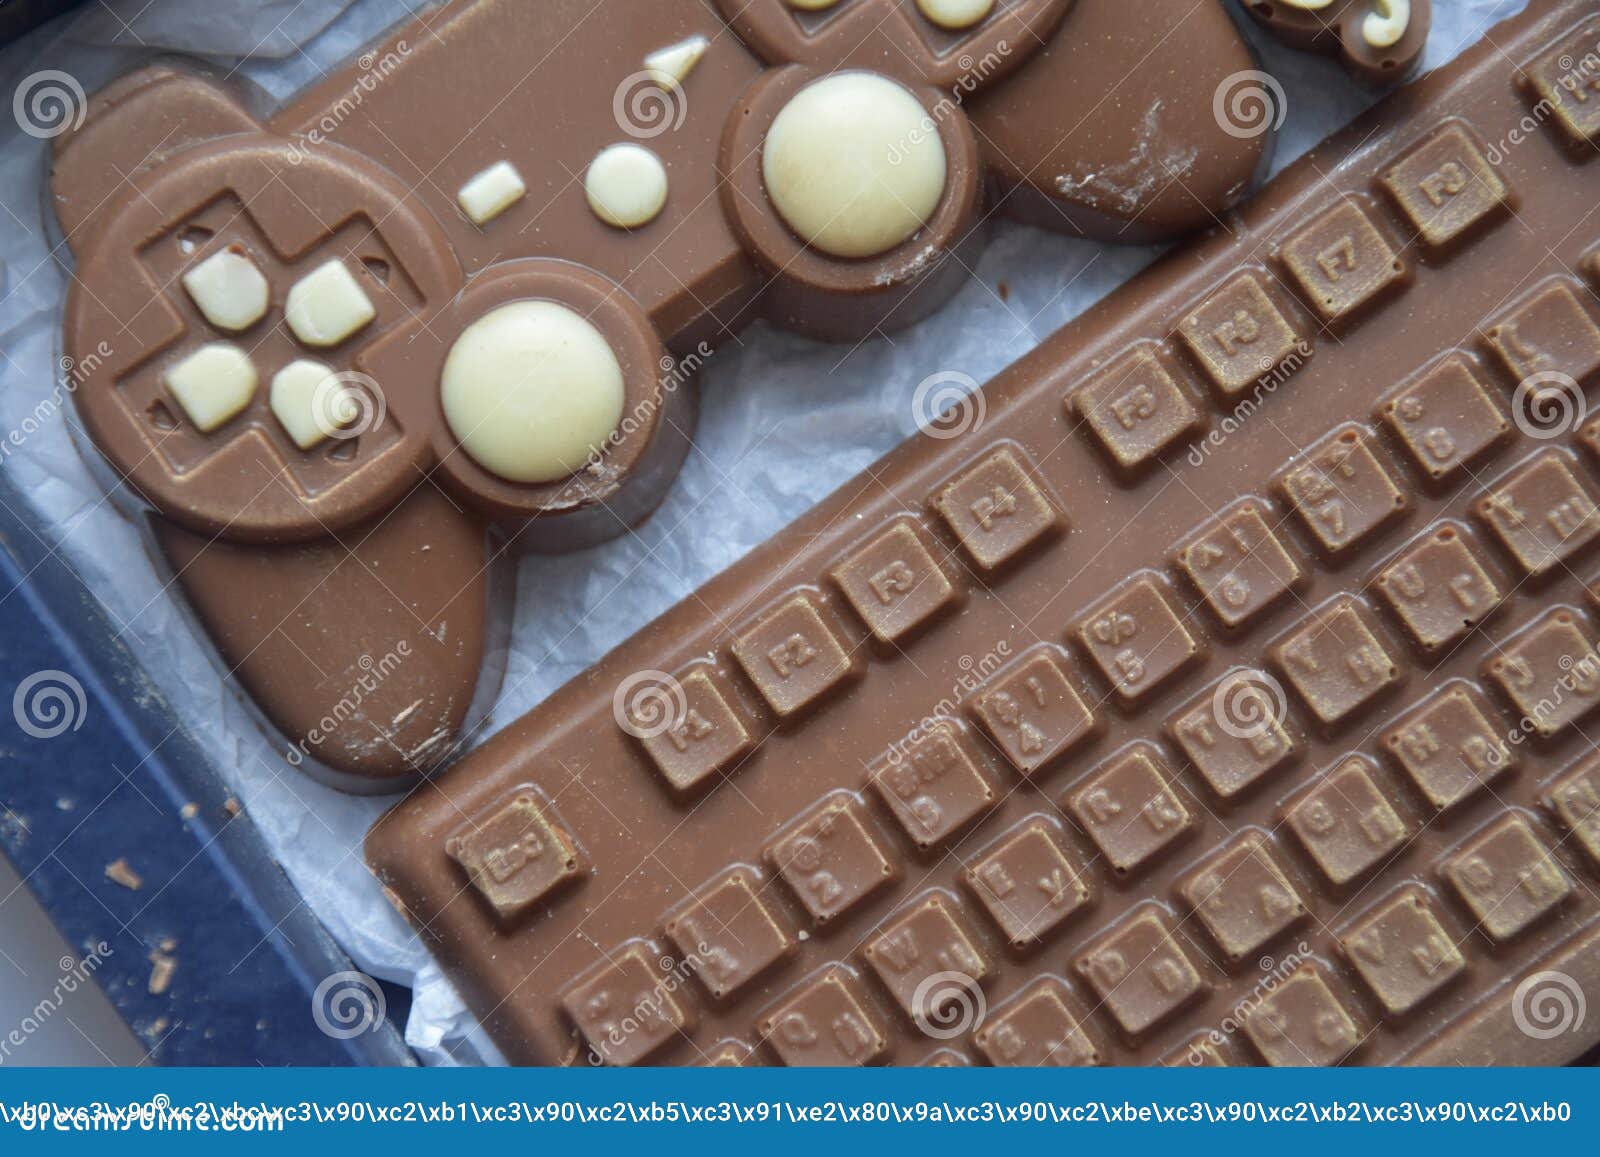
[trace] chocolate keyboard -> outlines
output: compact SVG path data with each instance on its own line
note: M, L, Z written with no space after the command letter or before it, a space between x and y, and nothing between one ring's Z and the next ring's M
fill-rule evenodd
M1599 1041L1600 965L1600 714L1600 421L1588 418L1586 389L1600 379L1600 161L1600 6L1590 0L1532 0L1527 10L1297 163L1211 236L1181 248L1076 322L390 813L369 837L369 860L510 1058L529 1063L1044 1064L1565 1063Z

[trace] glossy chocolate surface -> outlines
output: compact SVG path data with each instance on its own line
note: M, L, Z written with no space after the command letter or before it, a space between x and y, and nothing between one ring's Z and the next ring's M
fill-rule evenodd
M1278 178L1224 230L1181 248L996 378L950 428L909 442L389 813L368 839L369 859L509 1057L540 1063L1560 1063L1600 1037L1594 1017L1556 1033L1526 1031L1530 986L1557 972L1592 1005L1600 996L1600 761L1586 732L1600 700L1600 429L1581 404L1600 374L1599 250L1589 211L1597 121L1585 68L1600 28L1592 0L1535 0L1456 61L1394 97Z

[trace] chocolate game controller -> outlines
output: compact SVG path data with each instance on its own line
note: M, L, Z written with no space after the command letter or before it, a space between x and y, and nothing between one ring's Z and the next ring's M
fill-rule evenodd
M490 574L508 541L547 551L591 545L638 523L658 504L687 450L695 409L694 369L715 344L758 316L816 337L850 339L922 318L966 279L989 206L1058 229L1143 240L1205 225L1246 192L1270 136L1232 132L1210 113L1217 85L1252 59L1220 6L1151 1L1136 22L1113 0L679 0L647 4L457 0L425 13L274 112L255 95L189 66L153 64L98 93L82 126L57 140L50 203L77 264L65 311L65 350L78 368L77 411L86 432L152 526L152 537L223 658L292 747L348 787L386 788L441 758L470 719L493 621Z

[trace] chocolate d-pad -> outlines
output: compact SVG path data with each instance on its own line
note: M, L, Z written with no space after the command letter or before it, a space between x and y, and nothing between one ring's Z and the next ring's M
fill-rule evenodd
M406 202L406 190L366 159L334 147L302 155L281 139L262 134L202 145L161 171L105 228L79 270L67 307L67 347L109 350L108 357L78 363L90 367L77 395L79 413L95 442L138 494L195 529L240 541L314 537L382 512L413 485L430 449L431 398L403 375L379 388L367 370L366 354L377 340L430 314L458 291L463 275L446 238L431 218ZM305 389L293 383L295 366L316 366Z

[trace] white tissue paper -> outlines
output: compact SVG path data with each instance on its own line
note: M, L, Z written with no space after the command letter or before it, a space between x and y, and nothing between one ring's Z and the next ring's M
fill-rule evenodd
M494 730L511 720L916 430L912 399L917 384L934 372L956 370L982 382L1147 264L1159 251L1105 246L1000 223L971 283L935 316L912 329L849 349L809 342L758 324L714 356L702 377L702 416L694 449L664 506L638 533L572 556L525 558L519 572L519 604L504 689L488 724ZM23 133L9 117L0 128L0 255L6 270L0 309L0 429L26 432L0 463L31 502L39 528L62 543L62 556L100 601L191 732L222 771L302 897L363 970L416 990L406 1039L426 1062L449 1063L497 1055L418 940L382 896L360 857L363 835L386 803L341 795L303 778L263 736L233 688L219 685L208 651L159 582L133 528L96 484L68 432L69 412L46 405L59 378L57 344L65 283L44 228L42 205L47 143ZM0 51L0 79L9 93L41 69L65 70L89 92L161 49L211 55L280 99L318 78L409 12L398 0L103 0ZM1275 157L1279 169L1372 100L1330 61L1292 52L1251 30L1262 64L1284 84L1288 110ZM1521 0L1436 0L1425 66L1438 66L1522 4ZM603 597L625 585L626 599Z

